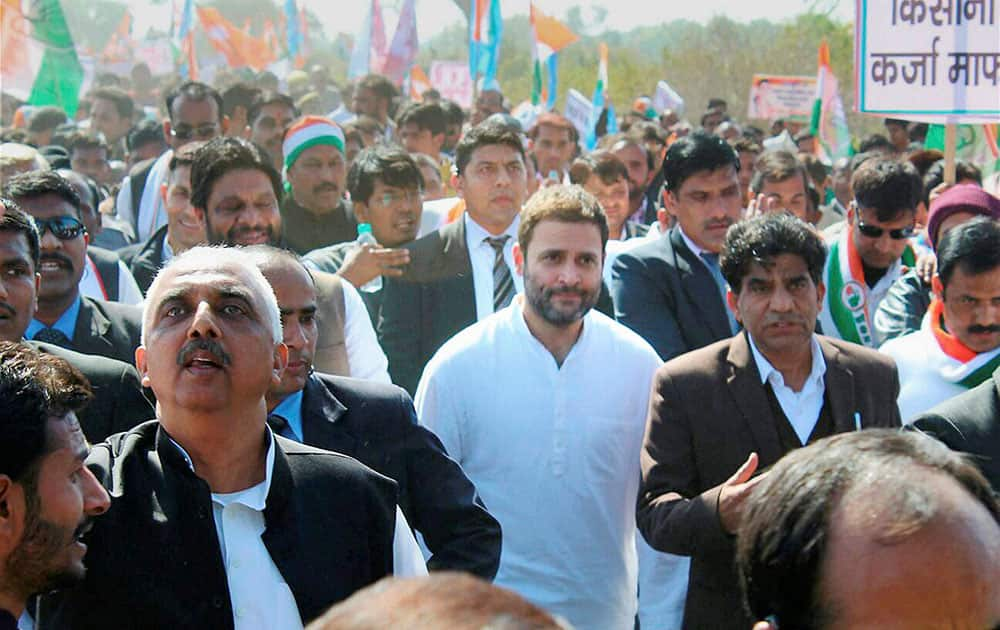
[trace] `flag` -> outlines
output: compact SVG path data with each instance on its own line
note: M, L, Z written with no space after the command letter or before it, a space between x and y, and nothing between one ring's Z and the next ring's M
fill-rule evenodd
M194 20L194 13L193 0L185 0L177 33L179 64L179 74L185 79L194 81L198 80L199 76L195 52L193 32Z
M399 85L412 66L417 54L418 42L415 11L415 0L404 0L396 30L382 69L382 73L395 83Z
M414 65L411 70L410 75L410 90L409 88L410 99L418 102L422 100L422 94L433 87L429 78L419 65Z
M211 45L224 56L228 65L234 68L247 66L257 71L262 70L277 59L275 53L266 47L262 41L248 35L223 17L217 9L210 7L195 7L196 11Z
M71 118L75 115L84 74L59 0L38 0L28 3L17 0L0 0L0 74L4 91L32 105L55 105L61 107Z
M530 21L533 38L532 47L533 72L532 91L532 104L539 105L545 93L547 95L546 109L551 110L555 104L557 93L557 53L568 45L578 40L578 36L562 23L544 14L531 1L530 6ZM542 66L547 67L548 77L547 89L542 87Z
M386 52L386 42L384 24L379 0L371 0L369 10L362 25L361 31L356 39L352 53L348 73L348 79L354 79L365 75L373 71L382 69Z
M597 127L601 114L605 107L606 95L608 88L608 49L606 43L601 42L599 46L599 61L598 76L592 99L592 109L590 119L588 123L588 132L585 138L585 146L588 151L594 150L597 143ZM617 130L617 123L613 109L609 104L608 109L608 132L612 133L612 124Z
M818 57L818 74L816 84L816 91L811 120L810 131L816 138L816 152L821 161L831 165L835 160L851 155L850 136L847 121L839 94L838 82L831 69L829 47L825 39L820 45Z
M1000 147L998 147L998 126L986 124L961 124L956 126L956 158L968 161L979 167L984 178L1000 171ZM930 125L925 140L925 148L945 151L945 125Z
M283 18L285 30L285 39L287 52L289 59L293 61L296 67L301 67L304 65L303 46L303 40L302 33L299 27L298 10L296 4L296 0L286 0L284 4L284 11Z
M104 64L111 64L134 60L134 44L132 40L132 16L130 11L126 9L120 22L108 43L101 52L100 57L100 61Z
M500 8L500 0L472 0L471 7L469 46L470 76L475 84L479 76L483 77L482 89L499 89L499 85L496 79L500 40L502 36L502 18Z

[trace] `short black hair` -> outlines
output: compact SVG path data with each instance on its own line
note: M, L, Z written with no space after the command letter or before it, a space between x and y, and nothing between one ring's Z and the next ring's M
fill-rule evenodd
M243 107L248 113L253 102L260 93L261 90L252 84L244 82L238 82L227 88L221 95L223 102L223 113L227 116L232 116L237 107Z
M723 275L734 293L741 292L742 283L753 262L766 266L770 265L774 258L782 254L798 255L805 263L811 279L816 285L820 283L827 256L827 249L822 239L812 226L789 213L781 212L767 214L736 223L728 229L720 257L720 267Z
M249 107L247 117L248 124L252 125L260 115L263 108L270 105L280 105L289 108L293 113L293 117L298 117L300 113L293 99L288 95L272 90L257 91L258 92Z
M447 125L448 124L456 124L461 125L465 119L465 114L461 107L453 101L449 100L442 100L439 104L445 115Z
M904 213L914 214L923 196L923 183L915 167L908 162L886 157L878 157L863 162L853 174L851 184L857 204L866 209L874 209L879 221L885 222L894 220Z
M399 94L395 86L387 77L377 74L369 74L361 78L356 85L355 90L364 89L369 89L373 91L378 98L384 99L391 104L393 99Z
M923 200L929 209L930 203L930 193L938 186L944 182L945 160L939 159L929 166L923 176ZM975 164L963 159L955 159L955 183L969 180L975 181L977 185L982 186L982 172Z
M883 153L895 153L896 149L890 140L885 135L874 133L862 138L859 144L858 153L878 152Z
M705 171L713 171L730 166L738 172L740 168L739 158L735 150L722 138L699 130L674 142L667 150L662 166L665 189L676 194L686 179L697 173Z
M32 217L20 208L13 200L0 196L0 204L4 209L0 217L0 232L17 233L23 234L27 240L34 270L38 267L40 260L40 236Z
M760 193L765 183L775 183L787 180L795 176L801 176L804 187L808 186L809 179L804 167L795 154L785 150L771 150L763 153L755 160L750 185L751 191L756 194Z
M965 274L976 275L994 270L1000 266L1000 224L991 217L977 216L952 228L942 235L936 249L937 259L937 274L946 289L956 269L961 268Z
M819 600L822 569L829 543L831 520L842 502L863 486L893 488L884 492L885 511L893 522L874 525L881 531L914 532L936 514L934 496L921 486L925 480L912 474L919 470L946 475L963 487L1000 522L1000 509L983 474L963 456L930 437L914 432L874 428L835 435L791 452L778 461L751 494L739 529L735 561L747 608L755 620L774 616L782 629L801 630L825 627L837 613Z
M422 188L425 182L416 161L404 150L395 146L375 145L377 146L360 151L352 164L347 177L347 186L352 200L367 204L374 190L377 181L381 181L384 185L402 188Z
M41 107L32 114L28 123L28 130L32 132L40 132L52 130L67 122L68 118L66 112L61 108L53 105Z
M158 121L149 119L144 119L135 124L130 130L126 137L126 146L130 152L134 152L141 146L155 142L165 145L166 141L162 125Z
M404 108L397 118L397 128L401 128L406 125L411 123L421 130L429 130L432 135L445 134L446 118L444 112L440 106L434 103L415 103Z
M47 425L49 419L80 410L91 400L92 393L86 378L65 360L43 352L25 343L2 341L0 345L0 417L0 473L19 483L34 488L40 461L51 449ZM37 501L32 489L26 501L30 504Z
M3 196L14 200L31 199L51 194L60 197L74 207L78 219L80 214L81 199L70 183L54 171L31 171L13 176L3 188Z
M244 139L235 137L219 137L211 140L195 152L191 170L191 203L193 207L207 211L207 203L215 182L231 171L245 169L262 171L269 178L276 198L280 200L282 196L281 177L262 148Z
M191 167L194 162L194 157L198 149L205 145L208 141L195 141L186 144L179 149L174 151L168 164L168 171L171 173L179 167L184 166Z
M630 181L626 164L612 152L605 150L598 150L576 159L572 164L569 171L570 182L584 187L591 176L596 175L606 185L611 185L621 180Z
M639 149L646 156L647 168L651 171L656 167L655 162L655 155L648 150L642 139L641 134L633 135L630 127L630 133L621 132L605 135L598 143L598 148L616 152L629 147L634 147Z
M116 87L102 87L91 91L90 96L91 100L102 99L111 101L114 105L119 117L131 120L133 116L135 107L133 99L128 93L121 89Z
M186 81L168 92L165 98L165 101L168 117L172 122L174 117L173 105L177 99L182 97L194 101L204 101L210 99L216 103L217 109L217 121L221 123L224 116L224 105L222 97L217 90L206 84L194 81Z
M504 145L516 150L523 160L525 154L523 143L520 136L506 127L497 123L489 121L485 121L471 129L463 135L456 147L455 154L455 168L457 174L462 175L474 152L479 148L490 145Z
M106 138L101 134L96 132L80 130L69 136L67 148L71 158L73 152L77 150L98 149L104 149L106 157L110 157L110 150Z

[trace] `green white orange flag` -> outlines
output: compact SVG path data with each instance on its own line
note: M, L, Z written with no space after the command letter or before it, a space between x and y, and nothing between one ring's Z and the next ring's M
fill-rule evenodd
M816 144L817 156L825 163L830 164L839 158L849 156L851 152L850 135L842 102L839 93L839 84L831 69L828 43L824 40L820 46L818 56L818 72L816 86L816 94L813 107L810 130L817 140Z
M1000 125L984 124L971 125L959 124L956 130L956 157L971 162L979 167L984 177L1000 171L1000 146L998 146L998 132ZM930 125L925 141L925 148L945 151L945 125Z
M546 110L554 107L557 94L557 53L570 44L578 40L578 36L565 25L553 18L544 14L531 1L530 6L530 21L533 38L532 47L533 74L532 83L532 104L537 105L546 99ZM542 86L542 66L547 66L549 80L547 87Z
M71 117L75 115L84 74L59 0L0 0L0 74L4 91L32 105L55 105L60 107Z

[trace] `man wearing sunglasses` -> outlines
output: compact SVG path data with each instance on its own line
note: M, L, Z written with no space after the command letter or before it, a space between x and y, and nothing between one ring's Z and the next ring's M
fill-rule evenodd
M116 212L117 218L133 226L138 242L144 242L159 228L167 223L167 215L161 189L169 173L169 164L174 151L195 140L206 141L224 134L228 128L228 118L223 113L222 97L215 89L203 83L188 81L173 90L166 96L165 102L169 118L163 122L164 134L171 149L155 159L137 164L123 181L116 202Z
M823 278L828 289L820 316L823 334L870 347L877 347L872 318L892 284L916 262L909 242L914 233L916 208L922 196L922 180L912 164L889 158L876 158L864 162L852 177L853 201L849 204L846 229L832 243Z
M80 294L79 283L85 269L88 237L80 216L80 198L67 180L52 171L35 171L12 178L4 188L4 196L10 198L35 219L40 238L40 255L38 269L40 277L37 299L37 309L25 333L25 338L50 343L79 352L104 356L131 364L139 341L141 318L138 307L92 299Z

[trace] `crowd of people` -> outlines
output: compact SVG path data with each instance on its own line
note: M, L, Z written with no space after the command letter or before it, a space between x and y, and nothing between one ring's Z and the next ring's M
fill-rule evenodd
M950 177L942 152L923 147L926 125L887 118L884 133L860 138L854 156L826 164L817 157L816 139L794 121L773 121L768 131L733 120L719 98L694 123L641 97L592 151L583 150L579 129L557 111L515 118L501 91L481 90L469 112L431 90L410 103L386 77L372 74L339 88L321 66L285 77L220 75L214 86L194 81L155 81L139 65L130 79L102 75L71 118L59 107L4 107L0 163L0 628L549 628L670 630L675 628L1000 627L1000 183L961 159Z

